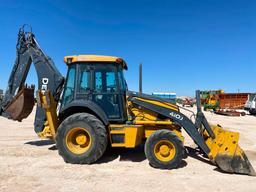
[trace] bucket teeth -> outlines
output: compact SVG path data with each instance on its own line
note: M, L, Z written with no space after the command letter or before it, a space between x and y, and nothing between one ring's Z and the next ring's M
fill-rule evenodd
M249 161L247 157L240 147L238 145L238 154L236 154L232 157L227 155L217 155L216 159L215 157L215 162L221 170L225 171L226 172L233 173L244 174L252 176L256 176L256 173L254 169Z

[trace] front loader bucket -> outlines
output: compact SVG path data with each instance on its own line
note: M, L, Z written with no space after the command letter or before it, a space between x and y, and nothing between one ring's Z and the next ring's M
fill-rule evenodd
M7 106L4 111L8 116L10 118L14 120L20 121L25 118L32 112L34 104L34 88L33 86L31 87L23 87L12 100Z
M206 133L208 132L204 132L204 136L206 140L206 143L210 150L210 152L208 155L211 161L217 165L220 169L226 172L233 173L245 174L253 176L256 176L256 173L244 152L240 147L238 144L239 137L239 133L235 132L228 131L223 129L221 126L217 125L218 126L213 126L212 129L215 135L215 138L213 139Z

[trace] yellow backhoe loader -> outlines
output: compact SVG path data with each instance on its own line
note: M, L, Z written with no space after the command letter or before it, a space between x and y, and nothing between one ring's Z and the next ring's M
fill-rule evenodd
M65 80L58 71L50 58L46 56L39 46L32 32L25 32L22 28L19 33L17 47L17 57L1 107L1 116L20 121L29 115L34 104L33 93L34 87L28 87L24 84L30 64L34 62L39 81L37 95L37 110L35 120L35 131L41 137L45 137L55 140L59 154L63 157L65 162L79 164L90 164L96 162L104 153L108 144L113 147L134 148L141 144L145 144L145 154L151 166L163 169L178 168L185 152L182 130L185 130L209 160L225 172L255 175L255 172L242 149L238 146L239 133L225 130L220 125L210 126L201 110L200 101L200 92L196 91L197 103L197 112L194 123L181 112L179 107L163 99L137 92L128 91L126 82L122 71L128 69L125 61L119 57L92 55L65 56L64 60L68 67L68 71ZM59 110L56 109L59 104Z

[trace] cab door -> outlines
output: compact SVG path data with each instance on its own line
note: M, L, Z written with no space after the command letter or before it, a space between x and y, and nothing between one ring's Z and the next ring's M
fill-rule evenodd
M117 67L113 64L103 63L105 64L101 64L95 65L95 66L93 74L93 79L94 87L92 97L93 97L93 101L99 105L101 107L108 117L109 121L123 121L124 117L123 116L123 110L122 99L120 96L120 90L119 86L118 79Z
M92 77L91 73L91 68L89 64L83 63L85 64L80 64L78 68L77 83L76 99L91 100L92 98L92 94L91 96L92 90L92 85L91 81Z

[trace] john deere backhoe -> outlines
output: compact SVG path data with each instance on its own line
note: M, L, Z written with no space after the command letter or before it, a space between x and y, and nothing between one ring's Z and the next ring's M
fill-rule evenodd
M140 144L145 144L145 155L153 167L165 169L178 168L184 154L184 138L181 133L183 128L210 160L225 172L255 175L255 172L242 149L238 146L239 133L225 130L220 125L210 126L201 110L199 90L196 92L197 100L197 112L194 123L188 117L181 113L178 106L161 99L141 93L128 91L122 70L127 70L127 65L123 59L117 57L93 55L66 56L64 60L68 67L68 72L65 80L54 65L51 59L45 55L39 46L32 32L25 32L22 27L19 32L17 47L17 58L8 82L8 86L1 104L1 116L20 121L25 118L31 113L34 103L34 86L28 87L24 85L31 63L34 63L38 77L37 108L34 125L35 131L39 136L53 139L56 143L57 148L66 163L90 164L102 157L108 144L114 147L134 148Z

